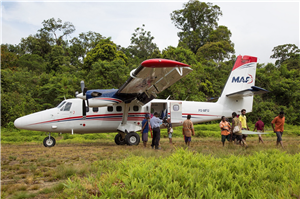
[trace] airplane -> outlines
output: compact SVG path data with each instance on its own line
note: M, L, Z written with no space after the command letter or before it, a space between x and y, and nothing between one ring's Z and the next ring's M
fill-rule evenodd
M191 121L195 124L216 120L220 120L221 116L231 118L232 111L239 114L241 109L246 109L248 113L252 111L253 99L253 94L262 94L269 91L255 86L255 76L256 72L257 58L252 56L243 56L239 55L232 69L221 95L216 102L205 102L187 101L163 99L155 99L158 94L190 73L192 70L189 65L176 61L164 59L150 59L142 62L140 66L130 72L130 76L126 82L118 89L102 89L88 90L85 86L83 81L81 81L81 93L76 92L76 98L63 100L57 107L38 112L18 118L14 122L15 128L49 132L49 136L44 139L43 143L45 147L52 147L56 144L56 140L51 135L51 133L69 133L73 134L102 133L118 132L115 137L115 143L118 145L138 145L140 141L140 137L136 132L141 131L144 115L156 112L160 113L160 118L170 117L173 127L181 126L187 115L191 115Z

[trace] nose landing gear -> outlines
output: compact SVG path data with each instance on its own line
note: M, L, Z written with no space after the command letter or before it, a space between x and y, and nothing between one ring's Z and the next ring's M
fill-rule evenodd
M50 134L49 132L49 136L44 139L43 143L45 147L51 147L55 146L56 142L55 138L53 138Z

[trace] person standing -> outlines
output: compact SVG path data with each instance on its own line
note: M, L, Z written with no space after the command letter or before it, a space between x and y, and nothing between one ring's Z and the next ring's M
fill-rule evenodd
M257 128L257 132L264 132L264 124L261 120L261 117L258 117L258 121L256 122L255 127L253 131L255 131ZM260 142L264 143L260 134L258 134L259 138L259 142L262 141Z
M271 123L274 133L276 133L277 137L277 146L278 146L279 142L283 149L282 139L282 135L284 130L284 126L285 120L284 113L282 110L277 117L275 117ZM274 129L274 125L275 123L275 127Z
M222 116L221 119L221 121L219 125L221 129L221 140L224 148L224 145L226 138L228 142L229 140L230 142L230 126L229 122L226 121L226 117L224 116Z
M232 115L232 124L231 133L235 135L235 137L239 143L243 142L243 143L247 149L247 147L248 147L245 140L243 139L241 130L242 126L240 121L239 118L235 117L237 116L236 112L233 112Z
M190 137L195 135L194 130L193 124L191 120L189 119L191 119L191 115L187 115L187 119L183 122L183 129L182 129L185 140L186 145L190 146L191 139L192 138Z
M146 147L148 140L149 124L149 115L147 114L146 113L145 118L142 122L142 131L141 129L142 135L142 139L144 147L146 148Z
M155 112L153 117L150 120L150 124L153 131L153 135L151 148L152 147L153 149L155 145L155 149L161 149L159 148L160 134L160 125L162 124L162 120L161 120L157 117L160 115L156 112Z
M241 110L241 116L240 114L239 119L240 121L242 126L242 130L249 130L249 128L247 124L247 119L245 113L246 115L246 110L244 109ZM244 134L243 133L242 137L246 142L246 139L248 135Z
M168 135L169 139L169 143L172 144L172 136L173 130L172 125L169 117L166 121L166 124L165 125L167 128Z

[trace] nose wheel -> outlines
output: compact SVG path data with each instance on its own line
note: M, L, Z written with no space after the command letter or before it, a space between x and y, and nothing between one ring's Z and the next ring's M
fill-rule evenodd
M55 138L53 138L53 137L49 135L49 136L44 139L43 143L45 147L51 147L55 146L56 142Z

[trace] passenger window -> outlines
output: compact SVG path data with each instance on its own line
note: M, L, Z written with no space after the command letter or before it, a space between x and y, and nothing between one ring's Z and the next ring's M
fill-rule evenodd
M70 109L72 104L73 103L69 102L65 105L65 107L60 110L64 109L62 110L64 111L70 111Z
M89 112L89 107L86 107L86 112Z
M140 110L139 109L139 107L137 106L133 106L133 110L136 111Z
M116 109L119 113L120 112L122 111L122 106L117 106Z
M98 112L99 108L97 107L93 107L93 112Z
M174 111L179 111L179 105L174 105L173 108Z
M113 107L112 106L108 106L107 109L108 112L112 112L113 111Z

